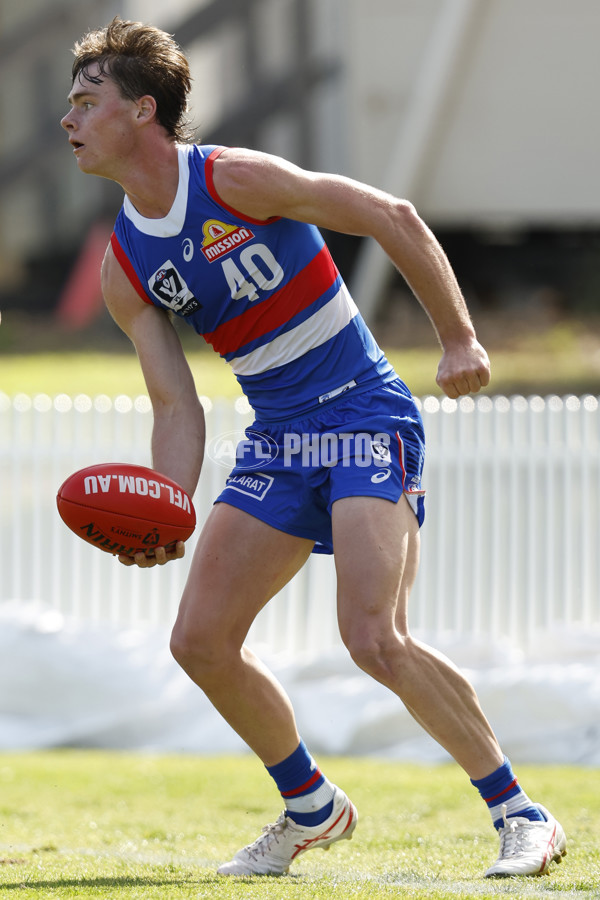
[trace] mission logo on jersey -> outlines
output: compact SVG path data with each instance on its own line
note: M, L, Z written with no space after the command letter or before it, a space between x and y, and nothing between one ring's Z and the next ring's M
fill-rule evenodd
M212 262L254 238L253 232L249 228L229 225L219 220L212 219L204 222L203 227L203 233L202 252L208 262Z

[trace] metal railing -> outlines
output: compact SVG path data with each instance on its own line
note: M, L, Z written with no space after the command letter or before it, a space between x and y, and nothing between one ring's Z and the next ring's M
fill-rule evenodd
M527 652L547 629L585 629L600 624L600 420L596 396L572 397L485 397L455 401L427 397L421 401L428 446L424 481L427 492L421 566L411 601L411 619L414 632L427 638L506 642ZM55 494L62 481L76 469L99 462L124 461L148 465L152 416L148 397L0 396L0 531L2 542L0 601L32 602L84 620L106 621L125 626L166 626L173 621L192 555L193 537L185 560L159 570L127 569L70 533L56 514ZM291 654L310 654L340 644L335 615L335 577L331 558L314 557L259 617L251 633L252 640ZM206 401L208 442L222 435L240 435L252 419L245 405ZM194 500L200 525L226 478L227 468L208 456Z

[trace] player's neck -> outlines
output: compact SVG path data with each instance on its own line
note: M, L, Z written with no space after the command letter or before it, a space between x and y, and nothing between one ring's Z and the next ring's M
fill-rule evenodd
M179 168L177 147L174 142L164 142L153 146L147 154L136 155L135 160L119 182L136 210L145 218L163 218L169 213L177 193L179 181Z

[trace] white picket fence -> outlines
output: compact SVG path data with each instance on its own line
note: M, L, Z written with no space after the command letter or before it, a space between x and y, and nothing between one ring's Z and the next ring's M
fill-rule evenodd
M527 652L549 627L584 630L600 625L600 420L597 397L467 397L458 402L428 397L420 401L427 435L426 520L422 533L422 563L412 599L411 620L415 634L479 642L507 640ZM145 571L126 567L72 535L59 519L54 499L61 482L78 468L100 462L121 461L149 464L149 442L152 417L148 398L0 395L0 533L2 550L0 602L22 601L87 621L112 622L123 626L168 625L173 621L189 565L194 538L183 562ZM335 617L335 579L331 558L315 557L258 618L251 639L288 654L310 654L334 647L340 642ZM234 440L252 420L248 409L242 403L210 402L205 399L209 443L225 435ZM224 481L228 468L208 457L194 501L200 524Z

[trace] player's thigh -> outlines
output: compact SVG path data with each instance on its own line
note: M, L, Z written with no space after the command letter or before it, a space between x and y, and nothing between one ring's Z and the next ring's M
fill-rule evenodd
M406 610L410 591L417 573L419 558L419 526L416 515L403 494L397 503L377 497L347 497L334 502L332 509L332 520L334 551L338 585L338 616L342 635L366 628L382 631L396 628L402 635L407 633Z
M212 509L198 539L180 606L176 628L184 628L188 633L196 630L238 637L242 642L257 613L296 573L306 561L314 542L284 533L243 511L226 503L217 503Z

